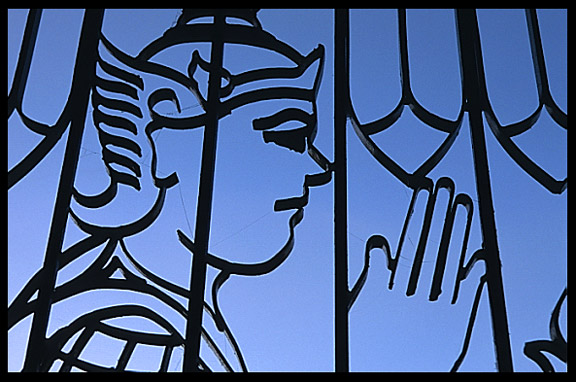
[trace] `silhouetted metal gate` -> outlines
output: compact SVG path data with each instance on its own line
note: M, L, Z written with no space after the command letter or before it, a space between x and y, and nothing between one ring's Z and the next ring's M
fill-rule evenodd
M360 123L350 99L349 10L334 10L334 161L330 161L314 144L317 128L317 95L326 60L323 45L305 56L263 29L254 9L184 9L175 25L133 57L117 48L101 31L104 11L91 9L85 12L70 93L61 117L52 125L29 118L21 109L42 12L30 9L14 80L8 96L8 118L17 114L25 127L43 136L38 145L8 172L8 189L27 176L65 135L66 147L43 266L10 304L8 311L9 329L32 314L24 371L48 371L58 359L64 372L74 368L96 371L124 371L137 343L158 344L165 346L160 371L167 371L174 347L184 347L183 371L210 370L200 356L201 337L207 341L226 370L233 368L203 328L202 315L207 312L227 338L244 372L249 369L238 345L218 306L218 291L231 275L259 276L277 269L289 255L294 244L293 230L301 222L309 188L334 183L334 350L336 371L349 371L349 313L367 278L371 250L383 250L390 273L388 287L393 287L401 247L419 192L429 194L420 239L412 265L406 295L416 293L436 196L441 188L448 191L450 196L428 300L439 299L456 209L461 205L467 212L467 224L451 303L457 302L459 286L479 260L486 266L478 285L461 354L454 362L453 370L457 370L466 353L481 294L486 287L489 302L495 354L499 371L514 371L485 137L487 126L511 158L530 176L552 193L563 193L568 180L556 180L521 151L510 138L533 127L544 109L560 127L567 128L567 115L556 104L550 93L536 10L525 10L540 104L532 115L517 123L502 126L493 111L487 91L476 10L455 10L463 96L459 116L451 121L427 111L415 98L411 88L405 10L398 10L398 28L400 55L401 100L391 113L371 123ZM276 201L275 211L293 211L289 221L290 237L280 251L265 262L253 264L234 263L209 253L214 175L220 119L241 107L268 100L298 101L307 107L287 107L270 115L263 115L253 121L253 129L263 133L264 140L310 156L321 171L305 177L302 196ZM148 271L129 255L123 238L139 233L153 224L162 209L167 190L179 182L177 175L158 176L152 134L161 129L197 129L203 131L199 190L194 239L178 230L179 240L193 255L189 289L182 288ZM364 269L350 288L348 264L348 191L347 132L350 126L376 161L413 192L399 245L394 254L385 236L373 235L365 243ZM152 146L152 175L157 197L146 215L137 221L112 228L90 223L73 211L72 201L88 209L98 209L112 202L121 186L140 190L141 167L117 148L140 156L143 148L135 141L113 131L144 132ZM165 318L143 305L117 305L89 312L46 338L52 304L95 289L129 290L153 296L180 313L187 323L185 333L179 333ZM393 125L407 106L422 123L448 134L444 142L415 172L408 173L375 144L371 136ZM427 175L449 151L465 119L471 131L477 201L464 193L455 194L454 180L444 177L434 181ZM96 127L110 181L109 188L96 196L83 195L74 185L85 123L91 118ZM285 57L292 65L232 73L222 64L226 44L240 44L265 49ZM553 312L550 324L550 339L526 343L524 352L544 370L554 370L542 352L547 352L567 363L567 343L559 330L559 310L568 293L564 290ZM96 331L127 342L115 368L106 368L78 360L78 354ZM210 42L209 62L194 52L185 73L150 61L153 56L173 46L192 42ZM145 317L166 329L168 334L124 332L103 322L108 319L129 316ZM202 113L185 117L162 114L157 106L168 100L182 112L177 85L187 89L200 101ZM57 273L68 264L105 243L104 249L87 271L57 287ZM480 215L482 246L466 261L468 237L474 210ZM313 81L309 87L259 85L258 80L298 80L313 69ZM86 238L65 250L63 244L69 218L86 234ZM142 98L147 86L139 72L171 80L174 87L159 87ZM205 301L207 267L218 272L212 287L212 306ZM133 274L112 252L121 247L141 274ZM195 75L203 70L208 75L207 92L203 92ZM299 121L299 129L274 130L287 121ZM63 350L64 345L81 331L71 349ZM252 90L241 91L241 85L258 85ZM125 276L120 279L111 277L118 269ZM169 294L186 299L186 307ZM229 23L230 18L240 19L242 23ZM208 16L209 22L194 22Z

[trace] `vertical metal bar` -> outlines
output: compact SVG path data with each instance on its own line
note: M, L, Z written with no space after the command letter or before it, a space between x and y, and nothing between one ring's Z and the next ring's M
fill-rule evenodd
M349 327L348 304L349 295L348 282L348 246L347 237L348 233L347 210L347 133L346 128L349 91L349 72L348 68L349 56L349 9L335 9L335 19L334 98L334 137L335 141L334 186L334 203L335 283L335 372L349 372Z
M225 15L220 11L216 11L214 18L214 33L211 48L210 67L206 116L206 124L203 137L203 144L198 202L195 229L195 248L193 256L188 306L188 313L186 331L186 343L184 357L183 371L188 372L199 371L201 330L206 276L206 259L208 251L210 232L214 181L219 115L221 79L221 70L223 63L223 51L224 43L222 37L222 30L225 25Z
M408 56L407 30L406 15L406 9L398 9L397 13L399 40L400 68L400 75L402 90L402 98L412 97L411 89L410 74Z
M495 222L488 161L484 131L482 112L487 102L487 97L481 52L477 18L475 9L456 10L461 67L463 80L463 89L469 120L472 142L473 156L483 244L485 254L486 272L486 277L496 357L498 370L502 372L513 372L513 367L506 309L500 259Z
M74 103L69 132L54 209L42 272L42 281L39 288L23 371L40 371L45 354L45 341L52 301L52 295L55 285L67 220L82 139L91 86L93 82L98 44L103 19L104 9L87 9L85 13L76 60L71 91L68 102Z
M535 75L540 101L541 103L548 95L549 85L541 38L537 14L536 9L527 9L525 12L529 34L530 44Z
M28 15L25 29L21 47L10 94L8 98L8 116L12 113L13 109L17 107L21 107L22 100L31 64L34 49L37 38L42 12L42 9L30 9Z

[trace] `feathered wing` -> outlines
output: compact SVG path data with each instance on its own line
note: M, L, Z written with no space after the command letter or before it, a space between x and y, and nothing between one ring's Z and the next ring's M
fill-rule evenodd
M110 203L116 196L120 185L125 185L139 192L143 187L143 178L149 167L156 187L176 185L177 179L175 173L166 178L158 178L156 174L156 155L152 133L161 128L193 128L201 126L203 122L203 105L197 96L198 84L183 74L165 66L151 62L137 59L122 52L103 36L99 48L95 80L90 99L92 108L91 119L96 131L104 165L109 177L109 183L105 190L95 195L85 195L76 189L74 193L74 200L85 208L101 208ZM194 98L193 102L199 103L200 116L183 117L179 98ZM168 113L163 115L155 110L156 105L164 101L171 101L175 106L175 113ZM169 114L178 114L174 118Z
M167 67L147 61L139 60L123 53L103 37L99 50L96 77L90 101L93 109L91 117L102 153L102 160L109 177L109 186L99 194L90 196L83 195L76 189L74 195L75 201L83 207L95 209L104 208L114 200L120 187L127 187L139 191L146 187L142 181L145 171L150 171L153 183L159 189L158 198L151 211L161 208L165 190L178 181L174 174L165 178L158 178L156 174L156 155L152 133L160 128L179 129L189 129L203 126L204 118L204 107L196 80L192 76L190 79ZM113 235L128 236L143 229L153 221L157 213L149 213L134 223L117 227L102 227L83 221L73 208L71 215L80 229L96 237ZM186 298L186 291L158 277L141 266L123 246L132 265L154 285L158 285ZM202 328L202 336L225 369L231 371L232 367L207 331ZM199 105L200 114L185 116L181 107L181 100L185 97L184 92L196 98ZM162 101L169 101L174 104L176 113L160 113L156 108ZM234 338L229 330L222 330L231 344L235 343ZM148 163L141 163L146 156L146 149L152 150ZM211 307L205 304L205 309L211 316L215 315ZM245 368L241 354L238 354L240 364ZM204 369L209 369L207 365L201 360Z
M111 55L106 52L104 46L100 42L95 80L92 90L90 102L93 108L91 118L96 130L101 152L101 157L109 177L109 186L99 194L90 196L84 195L75 189L74 198L80 205L90 208L100 208L111 202L117 194L119 184L124 184L137 190L141 189L140 179L142 175L142 169L136 158L142 158L142 146L136 139L139 127L144 122L142 109L139 102L144 86L142 77L119 67L118 63L111 60Z

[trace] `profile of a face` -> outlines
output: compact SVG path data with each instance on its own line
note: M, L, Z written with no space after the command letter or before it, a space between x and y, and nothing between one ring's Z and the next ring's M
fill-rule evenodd
M221 79L217 154L210 251L236 262L258 262L266 259L286 242L287 221L292 214L288 211L266 216L266 233L242 228L272 212L277 200L303 195L304 175L319 169L305 152L316 132L316 94L322 69L323 51L321 46L305 57L277 40L270 40L267 33L257 27L238 24L226 24L230 27L261 34L263 42L258 47L242 41L224 44L224 67L219 69ZM182 218L173 228L193 237L202 148L202 132L204 128L210 71L210 43L196 35L188 41L170 42L170 31L143 49L140 55L134 58L125 54L103 37L97 75L104 80L96 86L94 93L103 95L92 99L94 111L112 117L103 122L93 118L103 151L113 152L112 159L105 163L108 174L116 189L109 202L97 208L87 208L77 203L72 209L74 219L92 226L122 228L151 215L156 219L163 209L177 209ZM206 25L193 19L191 23L178 25L171 29L189 28L191 33L198 27ZM106 82L132 88L136 96L107 87ZM107 97L134 106L121 105L114 111L115 103L106 101ZM122 119L128 120L134 131L124 128ZM248 260L245 251L238 251L242 247L252 248ZM264 244L261 239L263 234L268 237ZM134 242L139 234L129 239ZM85 180L93 183L94 177ZM120 138L105 140L110 136Z

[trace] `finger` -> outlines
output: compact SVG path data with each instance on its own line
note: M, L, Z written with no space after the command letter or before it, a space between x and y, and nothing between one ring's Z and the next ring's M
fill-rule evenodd
M458 278L458 258L462 259L466 256L471 225L473 214L473 206L471 198L465 194L457 194L453 201L451 200L446 213L446 217L437 259L436 266L430 292L430 301L436 301L442 292L443 279L447 269L449 274Z

